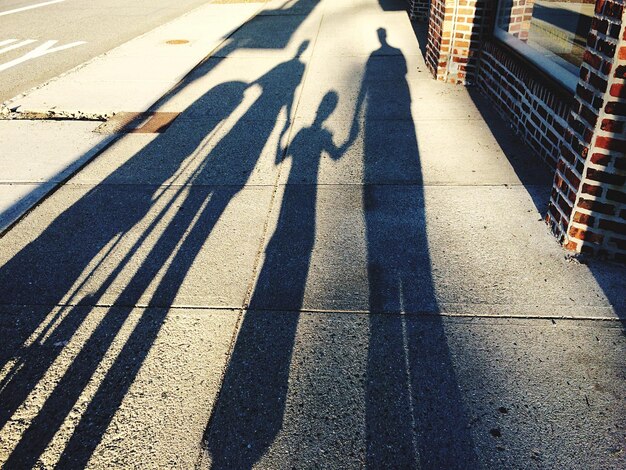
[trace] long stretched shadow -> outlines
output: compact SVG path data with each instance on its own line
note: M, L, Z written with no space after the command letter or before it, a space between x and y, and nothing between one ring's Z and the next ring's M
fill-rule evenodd
M380 48L368 58L357 104L353 129L359 127L359 118L363 114L364 164L363 203L365 212L368 272L370 295L370 337L368 355L366 392L366 429L367 449L366 464L368 468L385 468L391 461L396 468L475 468L477 461L471 436L467 428L468 419L456 378L442 319L436 313L438 309L433 283L425 216L425 199L418 145L410 109L411 95L405 76L407 72L406 63L401 51L387 44L385 29L379 29ZM395 80L386 80L387 67L379 61L380 56L393 58ZM395 120L381 119L381 110L391 113ZM429 316L411 317L413 313L433 313Z
M96 304L182 194L182 189L155 215L134 245L94 293L85 297L76 295L87 282L80 282L81 274L105 251L104 259L113 252L119 241L149 213L163 195L150 189L171 182L186 166L185 160L211 132L241 104L243 93L250 83L230 82L215 86L182 115L167 136L159 137L54 220L46 230L0 269L0 300L6 304L19 305L42 304L30 309L28 316L15 321L12 337L0 349L0 361L3 366L13 360L9 371L0 384L0 427L5 424L41 379L62 351L59 347L79 329L90 310L88 306ZM122 305L133 305L194 220L196 230L185 239L184 250L178 252L152 298L164 306L173 298L198 248L238 188L235 184L228 192L209 189L186 200L149 255L117 300ZM150 317L144 316L104 381L63 455L62 464L77 465L87 461L132 382L161 326L165 311L160 311ZM101 323L29 428L7 463L28 467L47 445L130 312L128 307L115 312ZM257 81L266 99L255 102L253 117L264 116L255 138L249 139L250 130L258 127L252 123L241 124L230 132L230 137L207 158L207 162L184 183L234 171L226 160L230 152L245 145L249 161L230 161L239 173L238 178L242 184L254 166L256 150L261 147L274 125L273 121L283 107L290 108L294 91L302 76L303 65L295 58ZM224 56L242 47L282 48L316 5L317 1L297 0L288 8L267 12L271 14L299 14L282 31L282 42L276 43L266 30L272 26L267 22L237 32L236 40L228 41L219 55ZM210 73L220 60L211 60L157 104L162 105L199 77ZM144 191L136 191L133 186L124 187L124 182L133 182L133 175L151 172L150 186ZM184 116L191 114L209 115L206 119L184 122ZM85 305L78 308L57 308L44 306L60 303ZM101 262L97 262L86 276L86 280L99 269Z
M322 125L336 107L337 95L332 91L323 98L313 124L299 131L290 144L288 154L292 163L282 200L277 226L267 246L265 260L249 305L249 311L245 314L225 376L219 399L205 433L205 445L214 469L251 468L271 445L282 426L288 388L289 370L299 316L297 312L302 306L315 237L317 188L317 177L321 156L325 151L334 159L340 158L348 144L336 148L331 133ZM310 185L303 186L299 184L304 179L311 181ZM271 308L280 312L267 312Z
M19 352L20 360L2 384L0 426L6 423L58 357L61 349L52 346L71 338L91 310L88 306L96 305L159 224L174 204L181 204L116 300L113 307L98 324L21 438L5 464L9 468L31 468L49 444L93 376L105 354L137 303L160 272L164 272L148 305L167 307L172 303L193 261L228 204L246 183L283 109L290 109L304 72L304 64L299 58L309 44L305 40L294 58L278 65L253 83L231 82L218 85L189 107L167 132L156 139L63 213L34 241L27 246L0 270L2 301L27 305L35 299L47 305L77 302L84 305L63 310L53 330L40 333L33 346ZM161 327L167 311L165 307L144 312L81 418L59 462L60 467L80 468L86 464L135 378ZM170 182L177 174L183 186L175 187L168 203L149 219L149 223L133 246L93 293L84 299L72 299L70 292L84 270L107 245L130 231L150 212L158 199L165 196L160 186ZM245 90L252 85L261 87L261 95L208 155L200 155L201 164L181 181L187 157L200 147L205 138L241 104ZM130 190L123 183L143 172L153 172L149 187ZM27 318L30 333L51 313L51 308L42 308ZM211 110L210 118L198 119L205 109ZM8 359L15 351L4 351L3 359ZM79 258L68 263L68 255ZM224 187L218 183L229 180Z

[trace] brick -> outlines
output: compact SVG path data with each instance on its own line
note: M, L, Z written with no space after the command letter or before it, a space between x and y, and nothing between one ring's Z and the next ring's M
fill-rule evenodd
M613 205L604 203L597 201L585 199L581 197L578 202L578 207L591 211L605 214L610 215L614 215L615 211L615 207Z
M593 111L587 107L582 104L581 104L579 108L579 113L593 128L596 125L598 116L597 115L597 111L593 110Z
M605 219L600 219L599 224L599 228L617 233L617 234L626 235L626 223L623 223Z
M586 82L588 81L589 73L590 73L588 69L584 67L581 67L580 70L579 78L583 81Z
M608 114L618 115L622 116L626 116L626 103L614 102L610 102L606 104L605 112Z
M615 75L614 74L615 78L617 78L626 79L626 65L621 65L616 68Z
M608 84L606 80L598 75L594 73L591 73L589 79L589 84L596 88L598 91L603 92L606 90Z
M598 147L608 150L613 150L622 152L626 152L626 140L610 137L599 136L596 138L595 145Z
M560 223L561 217L560 213L555 205L551 203L548 210L549 214L553 219L556 223Z
M604 100L599 96L594 96L592 103L592 106L596 109L600 109L602 108L604 104Z
M573 207L576 201L577 196L576 191L572 190L569 190L566 195L569 202L570 202L572 207Z
M594 33L596 32L591 31L588 35L586 44L589 49L595 49L595 47L597 39L597 34Z
M567 168L565 172L565 176L567 180L571 185L571 186L576 188L580 186L580 178L575 174L573 172L570 168Z
M586 194L589 194L593 196L599 197L601 196L603 192L603 188L599 186L593 185L586 183L585 182L582 186L582 192Z
M596 45L597 50L609 57L613 57L615 53L616 48L616 44L607 41L602 39L599 39ZM626 52L626 48L622 49ZM622 51L622 50L620 50L620 55Z
M593 232L575 227L570 227L569 231L569 235L577 239L594 243L598 243L598 244L602 242L604 238L602 234L598 234Z
M592 20L592 29L596 30L602 34L606 34L608 30L609 26L609 21L605 19L601 19L596 17Z
M626 192L622 190L622 191L617 190L609 189L606 194L607 199L618 202L624 204L626 204Z
M618 175L606 172L607 171L598 170L591 168L587 168L586 178L596 181L604 183L618 186L622 185L626 183L626 176Z
M625 127L625 121L617 121L610 119L603 119L601 123L601 130L609 132L618 134L623 132Z
M602 62L602 58L589 50L586 50L583 55L583 61L589 65L594 69L598 70L601 66Z
M580 212L575 212L573 217L573 221L577 223L582 224L589 226L593 225L595 221L594 217L591 216L587 214Z
M561 196L559 195L556 199L556 203L561 211L566 217L570 216L573 208L569 201Z
M619 37L620 28L620 24L612 24L609 29L608 34L608 35L614 39L618 39Z
M626 85L622 84L618 84L616 83L611 85L610 91L610 95L614 97L622 98L626 98Z
M620 20L622 15L623 9L623 5L619 3L615 2L607 2L604 9L604 15L609 16L617 20Z
M591 162L597 165L608 166L614 158L610 155L599 153L594 153L591 157Z

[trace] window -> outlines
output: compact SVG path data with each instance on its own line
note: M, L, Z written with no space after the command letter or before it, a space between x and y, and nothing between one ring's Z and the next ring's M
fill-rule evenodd
M553 0L500 0L494 33L496 37L515 49L566 87L573 91L576 87L579 71L594 13L595 2L590 0L557 1Z

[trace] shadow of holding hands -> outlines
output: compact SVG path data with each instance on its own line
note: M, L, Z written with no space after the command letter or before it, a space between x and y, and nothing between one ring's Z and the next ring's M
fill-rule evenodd
M432 280L424 215L425 209L418 146L410 110L411 98L406 77L406 62L401 52L387 44L385 30L380 29L381 46L367 61L348 141L337 149L330 133L322 125L335 107L337 96L331 92L325 96L317 111L315 122L298 133L290 144L287 154L292 160L275 231L266 248L264 263L230 358L221 391L205 434L205 451L212 468L251 468L266 456L284 424L291 386L299 387L289 376L308 277L316 238L318 175L323 151L337 161L362 133L364 175L362 200L364 215L370 299L368 353L364 389L365 447L362 451L367 468L384 468L391 465L401 468L471 468L477 463L472 440L466 425L468 421L455 375L441 318L436 315L412 317L412 313L436 313L437 305ZM385 134L401 138L400 142L389 142ZM396 76L389 81L389 65ZM324 408L326 404L316 401L315 406ZM342 380L338 371L336 380Z
M289 371L299 317L298 310L302 306L315 238L317 191L317 177L321 156L325 151L334 159L339 159L349 143L337 149L329 132L322 124L332 113L337 104L337 93L329 92L322 100L313 124L299 131L290 144L286 156L291 159L291 167L283 195L276 228L266 248L264 262L247 312L244 317L227 369L218 401L205 437L207 450L211 455L213 469L251 468L271 445L282 426L287 396ZM312 179L305 187L298 184L303 178ZM282 311L275 315L266 313L270 310Z
M0 383L0 428L8 423L61 355L61 345L76 333L97 304L107 309L32 419L5 463L7 468L28 468L36 465L94 377L112 343L148 291L150 312L143 311L75 426L58 464L59 468L81 468L87 464L137 376L192 264L229 204L247 183L284 110L288 114L280 136L288 131L297 86L302 82L305 66L300 57L309 45L304 41L293 59L282 62L251 84L237 81L219 84L196 101L169 128L74 203L0 269L1 301L13 305L31 305L34 298L39 302L22 319L16 334L0 349L1 365L9 370ZM296 133L284 155L291 162L274 232L266 248L264 261L226 371L221 391L205 433L205 444L214 468L250 468L268 451L282 427L289 388L289 371L316 238L318 175L323 153L338 161L361 133L364 146L363 205L370 308L365 405L365 464L372 469L394 461L400 466L447 467L473 466L475 457L441 319L435 315L423 320L410 313L437 311L429 259L419 152L410 110L411 98L406 79L406 63L400 51L388 45L381 29L381 48L368 59L348 141L337 147L326 124L339 102L335 91L325 94L312 124ZM202 145L243 104L246 91L255 85L262 93L208 153ZM138 264L110 306L103 299L132 263ZM392 81L379 58L391 56L400 74ZM85 283L96 271L105 273L96 289L85 295ZM125 184L144 171L150 181L141 189ZM402 145L384 140L382 134L396 135L401 127ZM250 47L252 40L237 40L231 48ZM284 164L280 147L275 162ZM211 118L196 119L209 109ZM397 121L385 120L389 111ZM267 310L285 310L272 316ZM227 174L228 184L219 184Z

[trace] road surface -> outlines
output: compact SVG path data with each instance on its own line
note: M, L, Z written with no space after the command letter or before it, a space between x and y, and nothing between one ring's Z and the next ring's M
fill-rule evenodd
M127 41L210 1L206 0L137 0L130 2L126 0L4 0L0 7L0 102L3 102Z

